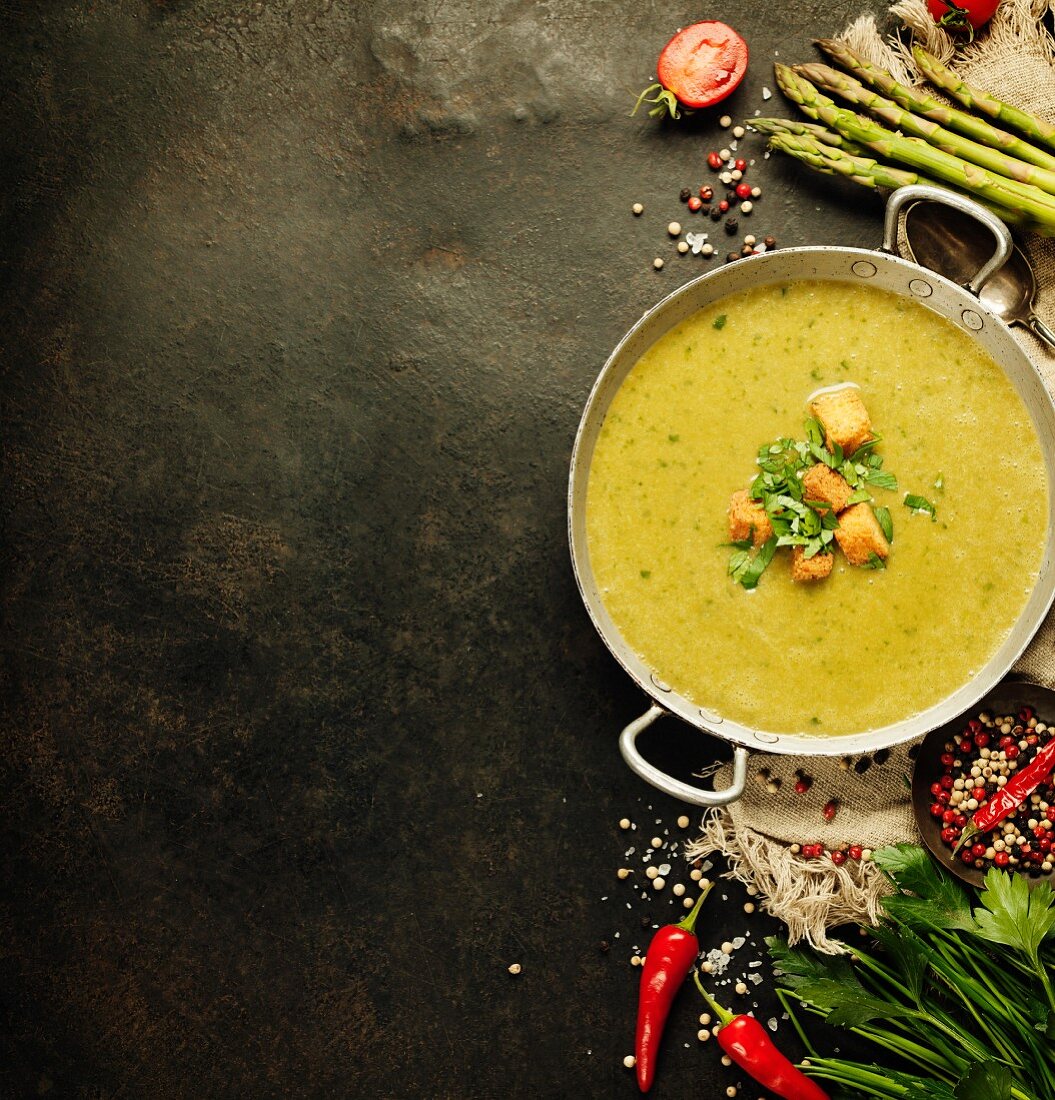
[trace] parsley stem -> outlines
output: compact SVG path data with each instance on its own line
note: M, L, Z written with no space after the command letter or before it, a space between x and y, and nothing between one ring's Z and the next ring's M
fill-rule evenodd
M793 1026L809 1056L816 1057L816 1051L805 1032L798 1019L794 1008L790 1002L790 996L786 991L778 987L777 992L778 999L788 1014Z

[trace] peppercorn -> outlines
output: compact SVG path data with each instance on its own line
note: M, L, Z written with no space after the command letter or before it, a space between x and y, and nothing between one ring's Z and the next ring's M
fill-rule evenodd
M741 212L745 214L750 214L753 209L753 203L749 200L744 200L741 205Z
M859 759L854 766L854 770L859 774L863 774L871 767L872 761L870 757L865 756Z
M746 160L742 158L737 158L734 164L734 168L742 172L746 170L747 166Z
M709 215L712 221L716 222L720 220L723 212L721 208L723 204L719 203L709 211Z
M751 190L747 184L743 183L739 183L735 189L736 196L741 199L746 199L750 198Z
M702 208L703 204L699 198L695 196L691 196L687 201L688 209L692 212L697 212Z
M713 188L706 185L704 185L699 188L699 198L705 202L709 202L713 197Z
M740 253L738 252L729 252L726 258L726 262L729 263L733 262L741 258Z
M836 817L839 807L839 802L835 799L831 799L826 803L822 809L822 816L828 821L832 821Z
M688 202L692 194L691 190L688 188L683 188L679 194L680 201L684 202Z
M722 164L722 157L716 152L710 152L707 157L707 165L713 170L717 170L721 168Z
M755 254L755 250L749 246L744 246L741 250L741 256L745 258Z
M734 218L730 217L725 220L724 225L725 232L730 235L735 234L738 228L738 221Z
M711 212L711 208L710 204L703 203L701 204L700 213L704 216L710 216Z
M728 210L730 205L727 200L721 200L718 204L718 210L723 214Z
M830 858L835 865L839 866L845 863L847 857L845 852L840 850L832 851Z
M776 247L776 239L772 236L766 236L763 242L766 246L767 250Z
M863 852L863 847L860 845L849 845L848 852L851 859L860 860Z

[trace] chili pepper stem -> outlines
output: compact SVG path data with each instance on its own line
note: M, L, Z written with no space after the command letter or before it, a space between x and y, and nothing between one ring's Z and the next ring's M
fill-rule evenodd
M716 1017L720 1020L723 1027L729 1024L734 1019L734 1014L729 1010L720 1005L704 987L702 984L698 969L693 972L694 981L699 991Z
M700 911L709 893L713 887L713 882L709 882L703 890L692 909L684 919L674 926L683 930L690 934L695 934L695 925Z
M967 843L973 840L982 830L971 820L964 829L952 852L954 857L958 854L962 847Z

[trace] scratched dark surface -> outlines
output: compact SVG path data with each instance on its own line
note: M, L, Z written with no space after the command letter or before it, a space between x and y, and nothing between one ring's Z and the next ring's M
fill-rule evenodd
M682 187L704 180L703 153L722 144L713 111L678 130L625 116L668 34L700 13L690 6L617 3L180 2L52 0L0 4L2 279L2 752L0 756L0 1093L4 1096L630 1097L637 1093L620 1060L630 1049L636 977L624 948L645 905L628 912L613 877L625 847L616 820L679 812L631 776L618 758L614 735L644 704L602 647L577 597L565 543L565 484L570 447L588 387L611 347L648 304L706 265L675 256L663 231ZM764 191L751 227L785 243L877 243L876 202L772 160L751 170ZM771 58L807 59L811 37L840 29L860 2L710 7L744 33L754 54L747 80L725 110L743 117L762 107ZM697 1004L679 1005L655 1097L720 1095L737 1078L695 1039ZM685 775L716 755L716 745L677 729L657 731L648 750ZM738 888L710 908L704 937L713 944L745 923Z

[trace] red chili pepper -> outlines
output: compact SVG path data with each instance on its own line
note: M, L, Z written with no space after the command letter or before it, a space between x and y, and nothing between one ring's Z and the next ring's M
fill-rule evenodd
M716 1002L703 986L698 972L694 972L694 979L700 992L722 1025L716 1033L716 1040L726 1054L758 1083L783 1100L830 1100L829 1096L818 1084L803 1073L777 1048L761 1023L750 1015L735 1015Z
M982 807L974 815L962 834L954 854L968 841L978 834L988 832L1018 809L1037 787L1046 780L1055 767L1055 736L1038 751L1031 763L1019 772Z
M636 1038L636 1068L638 1085L643 1093L650 1090L654 1078L658 1051L664 1028L673 1000L697 958L699 946L694 930L699 911L713 884L709 883L690 912L680 923L661 927L652 940L645 957L640 988Z

